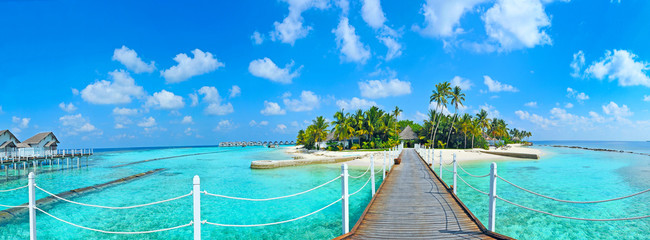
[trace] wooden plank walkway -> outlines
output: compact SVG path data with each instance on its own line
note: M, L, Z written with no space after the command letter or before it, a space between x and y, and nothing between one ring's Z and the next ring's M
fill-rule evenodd
M492 233L488 235L481 230L485 228L474 220L470 213L466 211L425 164L413 149L404 149L401 156L402 160L401 164L393 167L389 176L382 185L380 190L373 199L362 217L349 234L338 237L342 239L474 239L496 239L508 237Z

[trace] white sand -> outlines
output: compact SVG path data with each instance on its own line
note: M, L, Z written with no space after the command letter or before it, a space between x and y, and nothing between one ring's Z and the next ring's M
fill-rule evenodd
M381 151L316 151L312 153L300 153L298 149L300 148L299 145L285 148L285 152L295 157L306 160L313 159L334 158L338 158L354 156L360 156L362 158L346 162L351 167L367 167L370 162L371 154L374 158L375 166L380 168L383 164L384 158L384 153ZM456 160L459 162L484 161L507 160L520 160L527 161L532 159L524 159L501 156L479 152L483 149L449 149L435 150L435 164L439 163L440 152L442 152L442 156L444 163L451 163L454 152L456 155ZM517 144L510 144L507 149L499 149L497 150L492 147L489 151L511 152L537 154L541 156L545 153L539 150ZM334 164L324 164L340 167L340 163ZM392 160L387 154L387 163ZM425 153L421 156L426 159Z

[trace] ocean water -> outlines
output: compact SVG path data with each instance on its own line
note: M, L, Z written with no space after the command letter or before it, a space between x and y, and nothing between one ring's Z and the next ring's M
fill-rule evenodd
M604 200L636 193L650 188L650 156L621 153L601 152L577 149L546 147L536 147L548 153L539 160L496 161L498 175L517 185L542 194L563 200L582 201ZM497 199L496 208L496 232L520 239L650 239L650 218L638 220L596 222L557 218L517 207ZM503 181L497 180L497 195L512 202L535 209L559 215L583 218L602 219L621 218L650 215L650 192L614 202L587 204L577 204L557 202L528 193L514 187ZM458 196L486 227L488 219L488 197L471 189L458 179ZM618 142L610 145L611 142L575 142L569 143L561 141L543 143L553 145L568 145L616 149L639 152L650 152L650 143L640 142ZM488 192L489 186L489 178L474 178L459 170L459 176L478 189ZM475 175L489 174L490 162L478 162L462 165L466 170ZM453 182L451 173L443 172L443 178L450 186Z
M167 170L142 178L71 199L78 202L108 206L123 206L141 204L167 199L189 193L192 188L192 179L195 174L201 177L201 189L212 193L239 197L262 198L281 196L303 191L319 185L340 175L340 165L316 165L266 170L250 170L250 160L277 160L290 158L280 149L272 149L261 147L232 148L214 147L132 149L104 152L97 151L87 162L87 167L67 169L63 167L50 166L38 167L36 181L37 185L53 193L94 185L159 168ZM264 202L248 202L201 195L201 207L202 219L212 222L226 224L254 224L281 221L301 216L322 208L340 197L341 185L338 179L322 188L296 197ZM139 231L166 228L189 223L192 219L192 196L178 200L141 208L113 210L88 207L62 202L44 210L67 221L84 226L109 231ZM298 221L272 226L246 228L220 227L203 224L202 235L205 239L330 239L341 234L341 204L337 203L318 213ZM58 221L41 213L37 213L37 232L39 239L192 239L192 226L160 233L133 235L119 235L99 233L74 227ZM0 227L0 239L29 239L28 218L22 218ZM350 199L351 227L358 219L370 200L370 183L361 192ZM0 204L15 205L27 202L27 188L16 191L0 194ZM23 175L21 179L5 181L4 169L0 174L0 190L27 185L26 172L9 170L9 176ZM190 154L202 154L147 162L115 168L113 166L150 159ZM356 191L364 184L366 179L350 179L350 192ZM362 167L350 167L350 175L360 175L366 169ZM36 190L38 198L46 197L46 193ZM381 175L377 176L377 184L381 184Z

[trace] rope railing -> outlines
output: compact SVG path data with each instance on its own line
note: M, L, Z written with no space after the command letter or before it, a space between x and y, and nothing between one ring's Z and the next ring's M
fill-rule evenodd
M250 201L267 201L280 199L292 197L304 194L312 191L322 187L341 178L341 176L338 176L338 177L308 190L297 193L292 194L278 197L259 199L250 198L236 197L217 194L208 193L207 191L203 191L204 194L210 196L224 198L239 200Z
M29 185L24 185L26 186L23 186L11 189L0 190L0 192L9 192L25 188L29 187L27 186Z
M461 177L458 175L457 177L462 181L468 186L474 190L485 195L489 195L489 194L485 192L480 190L468 183Z
M574 217L559 215L539 210L524 206L514 203L508 200L502 198L498 196L495 196L496 198L501 200L512 205L528 210L536 212L555 217L575 220L590 221L617 221L634 220L648 218L650 218L650 215L624 218L604 219L600 219L582 218Z
M631 197L642 194L648 192L650 192L650 189L648 189L629 195L610 199L593 201L576 201L564 200L555 198L538 193L524 188L517 185L497 175L498 178L511 185L517 188L532 194L545 198L555 201L569 203L579 204L583 204L600 203L614 201L623 199Z
M351 176L350 174L349 178L353 178L357 179L355 178L360 178L364 176L366 174L367 174L371 167L370 164L367 169L366 169L364 173L358 176Z
M105 206L90 204L82 203L63 198L44 189L36 185L35 186L36 188L44 192L49 195L61 200L71 203L83 206L100 208L109 209L129 209L143 207L172 201L180 199L186 197L190 196L194 193L191 192L187 194L168 199L149 203L129 206L117 207L109 206Z
M193 221L190 221L190 223L177 226L168 228L152 230L144 231L125 232L117 231L110 231L97 229L83 226L64 220L49 213L37 207L35 207L35 209L59 221L70 225L75 227L80 228L87 230L98 232L110 234L143 234L160 232L173 230L186 227L193 225Z
M0 207L11 208L28 208L28 206L26 205L22 205L18 206L8 205L0 204Z
M282 221L268 223L256 224L245 224L241 225L235 224L225 224L209 222L207 220L202 222L202 223L215 226L228 227L257 227L274 225L286 223L298 220L305 218L322 211L323 210L337 203L343 199L344 198L340 198L335 201L315 211L305 215L291 219Z
M472 177L479 178L481 178L486 177L491 175L489 173L484 175L475 175L470 173L463 168L462 165L457 163L457 165L461 170L467 174Z
M351 194L348 195L351 196L352 196L356 194L366 187L366 185L370 182L371 178L369 177L368 179L362 187L356 191Z

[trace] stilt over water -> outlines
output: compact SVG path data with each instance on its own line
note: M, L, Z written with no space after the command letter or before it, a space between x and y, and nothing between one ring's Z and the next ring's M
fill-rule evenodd
M431 239L435 238L456 239L499 239L508 237L495 234L486 235L481 229L478 222L456 200L413 149L404 149L401 157L402 161L400 165L395 165L390 175L385 181L357 224L349 234L339 237L339 239L406 239L410 238Z

